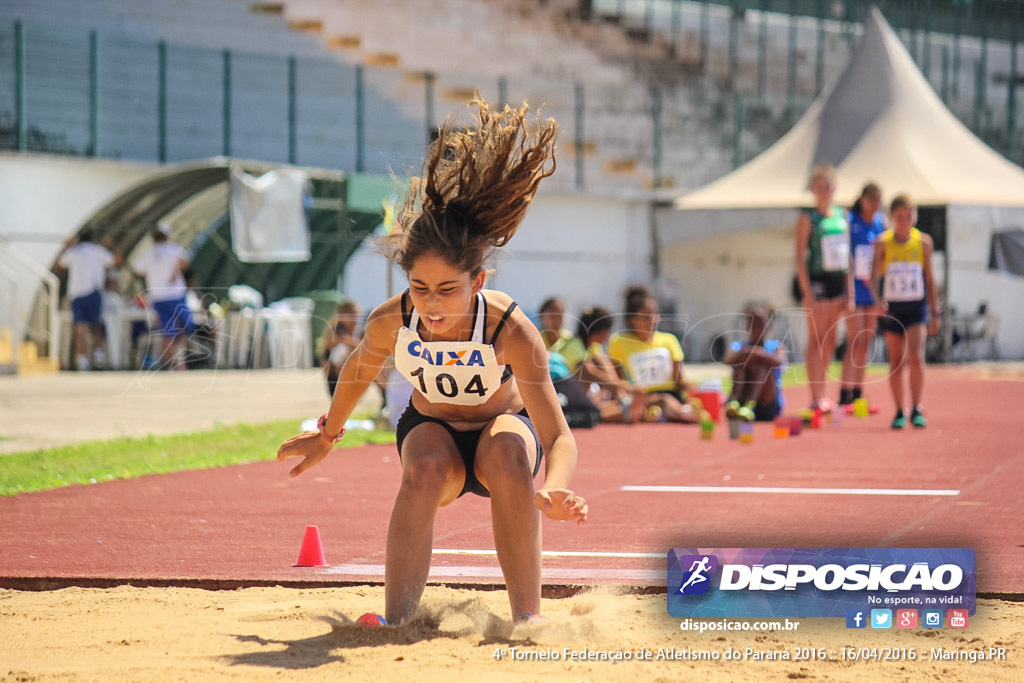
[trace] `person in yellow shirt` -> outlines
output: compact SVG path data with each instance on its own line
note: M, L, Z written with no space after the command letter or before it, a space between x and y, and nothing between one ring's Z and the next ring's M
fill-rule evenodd
M660 314L658 301L644 286L627 289L625 300L626 330L613 334L609 341L608 355L616 364L622 377L644 390L649 406L657 406L668 421L679 422L697 422L700 415L687 402L688 386L683 369L683 352L678 339L672 334L659 331Z
M889 382L897 410L891 425L893 429L903 429L908 421L904 410L904 369L909 368L911 407L910 422L914 427L923 428L927 425L921 404L925 378L925 345L928 334L937 334L939 326L939 310L937 292L931 265L933 246L932 238L915 227L916 207L905 194L893 198L890 208L891 228L880 235L876 242L872 271L872 282L875 300L880 303L882 314L880 325L884 332L890 361Z

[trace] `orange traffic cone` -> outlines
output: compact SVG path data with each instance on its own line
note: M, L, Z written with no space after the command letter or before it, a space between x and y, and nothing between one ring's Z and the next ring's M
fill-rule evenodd
M326 562L320 537L318 527L314 525L308 525L305 531L298 559L294 566L299 567L320 567L329 566Z

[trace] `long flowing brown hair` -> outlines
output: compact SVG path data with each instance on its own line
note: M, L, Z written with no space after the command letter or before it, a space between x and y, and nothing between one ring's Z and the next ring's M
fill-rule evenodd
M554 146L558 128L554 119L527 121L528 104L513 109L508 106L496 111L478 95L469 105L477 107L476 126L458 129L449 118L427 150L422 177L412 178L408 193L396 216L396 230L381 241L386 254L408 272L418 258L426 253L435 253L455 268L474 276L481 271L491 250L506 244L518 229L542 180L555 171Z

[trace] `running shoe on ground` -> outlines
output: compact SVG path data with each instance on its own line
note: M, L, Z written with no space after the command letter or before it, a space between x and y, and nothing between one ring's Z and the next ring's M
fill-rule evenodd
M356 620L356 625L369 627L390 626L383 616L375 613L365 613Z
M925 428L927 424L927 420L923 414L916 405L912 412L910 420L912 425L916 428Z
M741 406L737 400L729 400L725 405L725 416L728 418L734 418L738 416L738 412Z

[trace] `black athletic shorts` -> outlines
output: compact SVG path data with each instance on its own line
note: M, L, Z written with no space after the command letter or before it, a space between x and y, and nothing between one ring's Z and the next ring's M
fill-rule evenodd
M928 323L928 317L926 300L910 302L889 302L887 313L879 317L879 327L885 332L904 335L907 329L913 325Z
M463 431L456 430L443 420L422 414L410 403L399 419L396 430L396 443L400 457L403 442L413 428L423 423L432 422L440 425L446 429L451 436L464 464L466 473L465 482L459 496L470 493L489 498L489 493L485 486L477 479L474 469L476 451L483 429ZM534 437L538 453L538 457L533 470L533 477L538 473L543 455L539 438L525 410L514 415L527 425Z
M810 275L811 293L813 299L817 301L832 300L845 297L847 293L847 273L816 273Z
M774 401L767 403L758 403L755 407L754 412L755 420L761 422L772 421L781 414L781 403L777 393Z

